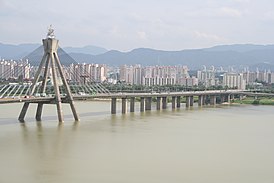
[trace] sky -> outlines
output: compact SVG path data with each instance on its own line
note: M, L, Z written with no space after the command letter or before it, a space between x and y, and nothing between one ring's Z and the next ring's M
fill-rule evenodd
M80 47L88 45L93 45L103 47L109 50L129 51L133 49L142 47L163 50L178 50L211 47L216 45L231 44L274 44L274 0L73 0L0 0L0 42L8 44L37 43L41 43L41 39L46 37L48 27L51 23L55 31L56 38L60 40L61 47L67 46Z

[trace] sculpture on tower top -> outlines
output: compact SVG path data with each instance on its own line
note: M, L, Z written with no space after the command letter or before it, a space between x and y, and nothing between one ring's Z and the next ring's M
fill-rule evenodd
M54 32L54 28L53 30L52 25L50 25L50 27L48 29L47 38L55 39L53 38L55 38Z

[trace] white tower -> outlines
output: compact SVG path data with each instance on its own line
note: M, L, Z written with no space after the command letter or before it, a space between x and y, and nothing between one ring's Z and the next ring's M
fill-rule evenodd
M29 97L33 95L37 85L39 77L40 79L42 69L45 68L42 78L42 85L40 89L40 93L45 93L47 80L49 71L51 70L54 87L55 96L54 100L50 102L56 104L59 123L64 121L63 116L62 107L61 105L62 101L70 104L71 109L75 120L79 122L79 118L76 111L74 104L73 98L62 68L57 52L58 48L58 41L55 37L54 32L54 28L53 30L51 26L49 27L46 39L43 39L44 53L41 62L37 71L35 75L33 83L29 93ZM36 114L36 120L41 122L41 117L43 105L44 104L48 103L48 101L39 101L35 102L25 102L18 119L20 122L24 122L24 118L30 103L38 103ZM58 72L62 80L65 90L66 98L62 99L60 95L59 86L57 76Z

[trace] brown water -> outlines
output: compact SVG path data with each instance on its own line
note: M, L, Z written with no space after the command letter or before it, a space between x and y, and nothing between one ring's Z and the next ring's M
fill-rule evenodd
M46 106L43 115L43 122L37 123L33 118L35 111L35 107L31 105L31 109L28 113L25 125L18 124L17 118L22 104L16 104L0 105L0 183L94 183L221 183L274 183L274 106L223 106L199 108L195 106L191 111L184 108L177 110L168 109L160 112L155 111L122 115L120 113L115 116L109 114L110 106L109 102L76 102L81 119L81 123L74 123L68 106L64 107L65 118L66 122L62 125L58 126L55 106Z

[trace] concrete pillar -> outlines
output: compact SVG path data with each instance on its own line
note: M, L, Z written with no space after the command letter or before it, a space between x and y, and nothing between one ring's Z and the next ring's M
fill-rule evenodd
M127 99L126 98L122 98L122 114L125 114L127 111Z
M146 97L145 102L145 110L151 110L152 98L153 97Z
M111 101L111 114L116 114L116 108L117 98L112 98Z
M36 114L36 119L37 121L41 121L42 110L43 108L43 103L38 103Z
M198 106L202 106L203 104L203 99L204 101L203 97L204 98L201 94L199 97L198 95Z
M56 61L57 61L56 63L58 67L59 73L61 77L63 83L70 105L75 121L80 121L79 117L76 111L74 101L71 93L70 88L65 77L63 70L63 68L59 59L57 52L55 52L54 55ZM44 87L43 91L43 93L45 89ZM48 76L44 77L44 78L48 78L46 77Z
M180 108L181 101L181 97L179 96L177 96L177 102L176 100L177 104L177 108Z
M243 95L241 93L239 96L240 101L241 100L243 100Z
M176 109L175 108L176 97L174 96L172 96L172 109Z
M74 101L70 101L69 104L70 102L70 106L74 117L75 121L80 121L80 120L77 113L75 108Z
M167 107L167 97L162 97L162 109L166 109Z
M145 102L144 101L144 97L140 97L140 112L143 112L144 110L144 106Z
M18 120L21 122L25 122L24 119L27 111L30 103L26 102L25 102L23 106L20 114Z
M205 95L203 96L202 105L207 105L206 100L207 100L207 96Z
M216 96L215 95L211 95L210 98L210 105L216 105Z
M225 97L226 96L222 95L220 97L220 102L221 104L225 102Z
M55 94L55 102L56 102L58 118L59 122L64 122L63 115L61 100L60 92L58 82L57 74L56 61L54 58L54 54L55 53L51 52L51 57L50 61L51 59L51 64L52 68L51 70L52 74L53 82ZM57 45L58 42L55 42L57 43L53 43ZM54 42L57 40L53 41Z
M193 106L194 102L194 100L193 96L190 96L190 106Z
M161 108L161 97L157 97L156 110L160 110Z
M188 96L186 96L186 108L190 107L190 97Z
M231 95L229 93L227 96L227 102L230 103L231 99Z
M131 97L130 100L130 112L134 112L135 110L135 97Z

